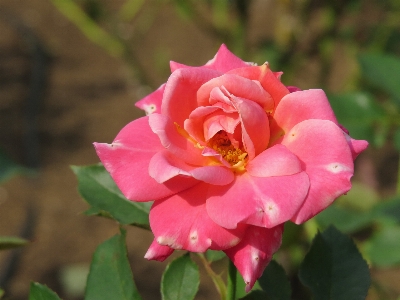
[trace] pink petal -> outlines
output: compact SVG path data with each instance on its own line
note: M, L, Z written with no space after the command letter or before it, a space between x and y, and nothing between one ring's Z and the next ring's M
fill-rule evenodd
M302 168L300 162L297 157L284 146L279 144L267 149L257 156L247 164L246 169L249 175L257 177L264 177L279 176L290 175L298 173L302 171Z
M282 136L297 124L305 120L314 119L329 120L338 125L335 115L323 90L313 89L315 90L307 90L291 93L282 98L274 113L271 123L271 135L273 140L275 140Z
M353 160L352 155L345 137L345 133L333 122L325 120L306 120L294 126L283 138L282 143L284 145L299 158L310 179L310 189L305 202L298 212L291 220L298 224L303 223L327 207L339 196L350 190L351 186L350 178L353 176Z
M171 120L183 127L184 121L188 118L190 114L197 106L197 90L206 82L213 78L221 75L221 73L217 71L205 68L197 67L191 68L181 68L172 73L167 82L165 88L161 110L162 114L171 118Z
M353 160L355 160L360 153L365 150L368 146L368 142L364 140L356 140L352 138L347 134L345 134L345 136L349 146L352 153Z
M224 251L234 264L244 279L246 286L246 292L250 291L254 285L257 279L261 277L265 269L271 260L274 253L279 249L282 240L283 224L269 229L253 226L249 226L247 229L244 237L238 245Z
M144 257L148 260L156 260L160 262L164 261L167 258L173 253L174 249L170 248L170 247L158 244L156 240L153 240L153 241L149 248Z
M163 184L157 183L147 172L151 158L158 152L164 150L157 136L151 130L148 124L148 117L143 117L132 122L125 126L117 136L112 144L98 143L94 143L97 153L105 168L110 174L122 192L128 199L136 201L148 201L163 198L185 189L196 184L198 181L193 178L175 178Z
M161 106L163 95L165 88L165 84L162 84L157 90L142 99L135 104L135 106L145 111L147 116L153 113L160 113L161 111Z
M209 61L204 65L202 67L216 70L222 72L226 72L233 69L247 66L251 65L248 63L243 61L228 50L226 46L222 44L217 53L212 60ZM172 61L171 60L170 65L171 73L178 69L185 68L190 68L192 67Z
M207 211L211 219L221 226L227 228L235 228L240 223L244 223L264 227L271 228L289 220L295 215L303 203L307 195L309 184L308 176L304 171L293 175L273 177L253 177L246 173L236 176L235 181L229 185L225 186L210 186L209 198L207 201Z
M204 66L210 68L220 71L224 73L233 69L244 67L248 66L250 64L245 62L236 56L231 52L228 49L224 44L222 44L217 53L212 60L208 61Z
M243 236L246 226L240 226L232 231L221 227L211 220L206 211L205 204L207 197L209 184L201 183L178 194L154 203L150 212L150 223L152 231L158 243L176 249L183 249L194 252L203 252L208 249L219 250L223 250L231 247L237 244Z
M229 74L234 74L253 80L259 81L261 85L270 96L274 99L274 105L276 108L282 98L289 93L288 89L284 86L276 76L269 68L268 64L265 64L261 66L254 66L236 69L226 73Z
M215 185L225 185L231 183L234 179L234 175L230 168L222 166L213 166L195 167L192 165L188 165L179 158L175 156L166 150L164 150L154 155L150 162L149 169L149 173L157 182L162 183L172 178L180 175L192 177L198 180Z
M149 124L153 132L158 136L163 147L182 160L188 163L195 165L205 165L209 164L210 160L201 155L202 150L198 147L196 147L196 142L189 137L185 137L178 132L177 128L171 120L171 119L164 115L158 114L153 114L149 116Z
M264 110L256 103L246 99L240 98L232 97L233 102L238 111L241 121L242 135L242 139L245 149L249 156L249 159L252 160L255 156L259 154L267 148L269 140L269 122L268 117Z
M248 99L253 101L257 103L267 111L271 111L274 107L274 103L272 98L263 88L258 81L254 81L234 74L225 74L216 78L212 79L203 85L202 85L197 94L198 98L198 106L206 106L210 104L210 97L212 90L218 87L226 89L229 93L237 97Z

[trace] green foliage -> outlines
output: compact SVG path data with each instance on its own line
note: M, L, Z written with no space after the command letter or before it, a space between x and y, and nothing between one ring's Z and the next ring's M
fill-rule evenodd
M207 250L207 252L205 254L206 257L209 262L212 262L220 260L226 257L226 255L223 251Z
M365 246L365 251L368 257L373 264L379 267L389 267L400 263L400 227L393 225L386 225L378 231L373 234L372 238L366 241Z
M393 97L399 107L400 107L400 87L399 83L400 65L400 59L394 56L386 54L379 53L375 54L364 54L359 57L362 73L372 84L379 88L383 90Z
M263 291L265 291L268 296L268 300L291 300L291 290L290 283L286 275L285 271L275 260L271 261L258 281Z
M302 283L311 289L315 300L320 300L333 299L331 300L365 299L367 294L370 283L370 276L368 266L351 239L341 233L333 227L330 227L322 233L317 234L313 241L309 251L300 267L299 276Z
M73 166L72 169L77 176L78 180L78 189L81 195L88 203L92 207L85 213L88 215L98 215L113 218L123 225L131 224L143 228L149 228L149 224L148 215L151 203L137 202L133 202L126 199L115 184L109 174L102 165L94 165L90 166L82 166L84 167Z
M168 265L162 277L161 286L161 294L163 300L189 300L194 299L198 289L200 278L198 267L194 261L190 257L189 252L173 261Z
M60 300L60 299L57 295L57 294L50 290L47 286L32 282L30 286L30 289L29 300Z
M113 299L140 300L142 299L139 294L133 280L133 277L127 256L127 253L125 241L125 232L122 230L120 235L116 235L98 246L94 254L92 261L89 275L87 281L85 300L106 300Z
M358 92L336 95L329 95L329 100L338 120L338 122L348 129L352 137L356 139L364 139L370 141L374 141L375 135L379 133L376 126L384 114L382 109L380 107L369 94Z
M4 250L14 248L25 246L28 242L28 241L24 239L19 237L7 236L0 236L0 250Z

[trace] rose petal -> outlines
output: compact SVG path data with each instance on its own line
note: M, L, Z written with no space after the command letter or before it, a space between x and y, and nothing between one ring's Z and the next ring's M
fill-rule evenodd
M175 156L166 150L159 152L152 157L149 167L149 173L157 182L162 183L172 178L180 175L189 176L204 182L216 185L225 185L231 183L234 179L234 175L230 168L222 166L211 166L195 167L192 165L188 165L179 158Z
M298 212L291 220L299 225L318 213L329 205L339 196L350 190L351 186L350 178L353 176L353 160L352 155L345 137L345 133L333 122L325 120L306 120L294 126L283 138L282 143L284 145L299 158L310 179L310 189L305 202Z
M136 103L135 106L145 111L146 115L149 115L153 113L160 113L161 111L161 106L163 95L165 88L165 84L162 84L157 90L150 94L145 97Z
M153 241L149 248L144 257L148 260L156 260L161 262L163 261L171 255L174 251L174 249L170 248L170 247L158 244L156 240L153 240Z
M110 174L123 194L130 200L139 201L149 201L159 199L174 194L198 183L194 178L175 178L162 184L157 183L147 172L151 158L158 152L164 149L158 138L151 130L148 123L148 117L143 117L132 122L123 128L117 136L112 144L98 143L94 143L97 153L105 168Z
M179 133L177 127L173 123L170 118L164 115L158 114L153 114L149 116L149 124L153 132L158 136L163 147L182 160L188 163L195 165L209 165L210 160L201 155L202 150L197 146L197 142L189 138L189 136L185 137Z
M273 255L280 247L282 239L283 225L280 225L269 229L253 226L248 227L243 238L239 244L231 248L224 251L234 264L244 279L246 286L246 292L250 291L258 278L260 278L268 264L271 260Z
M250 160L252 160L255 156L259 154L267 148L269 140L269 121L267 115L263 109L256 103L246 99L240 98L232 97L232 101L237 109L241 120L242 135L242 139L245 149L248 154Z
M252 176L261 177L279 176L290 175L298 173L302 171L302 168L300 162L297 157L284 146L279 144L264 151L248 163L246 167L247 172Z
M225 72L237 68L239 68L251 65L251 63L245 62L236 56L231 52L228 49L223 43L218 51L214 57L214 58L209 61L201 67L213 69L218 71ZM171 60L170 65L171 73L178 69L185 68L190 68L193 66L189 66L172 61Z
M191 68L184 68L174 71L168 79L163 96L163 100L161 108L161 113L166 116L170 117L176 123L183 127L184 120L188 118L190 114L197 106L197 90L206 82L213 78L221 75L220 72L206 68L196 67Z
M368 144L368 142L364 140L356 140L352 138L347 134L345 134L346 140L350 148L352 155L353 160L355 160L359 154L367 148Z
M261 85L270 96L274 99L274 105L276 108L282 98L289 93L288 89L284 86L276 76L269 68L268 64L265 64L261 66L254 66L242 68L235 69L226 73L229 74L234 74L253 80L259 81Z
M231 247L237 244L243 236L246 226L240 226L233 230L229 230L222 227L213 222L208 215L205 206L209 184L201 183L192 188L160 201L156 201L152 207L150 213L150 223L152 231L158 243L176 249L183 249L194 252L203 252L208 249L219 250L223 250Z
M222 87L228 91L231 94L237 97L244 98L251 100L257 103L267 111L271 111L274 107L274 103L272 98L263 88L258 81L254 81L234 74L225 74L216 78L212 79L201 86L197 93L199 106L206 106L210 104L210 97L212 90L216 87Z
M338 125L335 115L323 90L313 89L315 90L307 90L291 93L282 98L274 113L273 118L271 121L271 140L275 140L282 136L297 124L305 120L314 119L329 120Z
M209 200L207 198L207 211L211 219L221 226L227 228L235 228L240 223L244 223L264 227L271 228L289 220L295 215L303 203L307 195L309 184L308 176L304 171L293 175L273 177L253 177L246 173L236 176L235 181L229 185L225 186L210 186Z

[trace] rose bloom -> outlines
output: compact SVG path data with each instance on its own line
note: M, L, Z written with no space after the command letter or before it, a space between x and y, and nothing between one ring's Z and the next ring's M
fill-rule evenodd
M318 89L302 91L294 87L287 87L280 82L281 73L272 72L267 63L260 66L242 61L222 45L214 58L201 67L191 67L174 62L170 64L172 73L167 82L157 90L140 101L136 105L146 111L147 116L134 120L123 128L111 144L95 143L97 153L105 167L125 196L132 201L154 201L150 211L150 226L155 238L145 256L148 259L163 261L177 248L195 252L203 252L208 249L224 251L238 269L245 281L247 292L251 289L281 244L284 223L289 220L297 224L305 222L327 207L337 198L350 190L354 166L353 162L357 155L367 147L367 141L353 140L344 128L339 125L324 92Z

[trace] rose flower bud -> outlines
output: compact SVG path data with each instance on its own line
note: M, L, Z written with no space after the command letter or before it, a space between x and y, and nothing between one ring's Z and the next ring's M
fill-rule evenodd
M284 223L290 220L297 224L303 223L325 209L337 198L350 190L355 157L369 145L366 141L352 139L338 123L324 92L318 89L304 90L294 87L286 87L280 80L281 72L272 72L267 64L260 66L242 61L222 45L214 58L201 67L191 67L171 61L171 74L167 82L154 92L137 103L148 115L133 121L124 127L111 144L95 143L96 151L102 162L124 195L132 201L154 201L150 213L150 226L155 238L145 257L161 261L166 259L176 248L194 252L204 252L209 249L224 251L233 262L246 282L246 291L251 289L281 244Z

